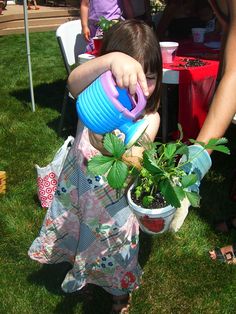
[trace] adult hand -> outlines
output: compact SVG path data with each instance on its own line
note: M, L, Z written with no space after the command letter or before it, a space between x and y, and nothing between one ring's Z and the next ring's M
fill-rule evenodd
M110 54L110 69L115 78L117 85L121 88L125 88L129 89L130 94L133 95L135 94L137 84L138 82L145 96L149 96L148 86L145 74L142 67L140 63L133 58L123 53L119 52L115 52Z
M180 161L180 163L185 163L183 166L183 170L187 173L194 173L198 176L198 181L192 186L190 188L191 191L199 192L199 188L201 179L203 178L210 168L212 164L210 156L206 150L204 150L202 146L198 145L192 145L188 147L189 153L189 158L190 162L186 163L186 156L183 156ZM190 203L187 198L184 198L181 203L181 206L176 211L172 221L169 228L170 231L177 232L182 225L188 213L188 209L190 205Z

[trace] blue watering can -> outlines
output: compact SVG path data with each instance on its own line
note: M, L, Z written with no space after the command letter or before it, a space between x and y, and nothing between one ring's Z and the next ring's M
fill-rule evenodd
M104 134L118 129L125 134L125 143L128 148L132 146L142 134L145 130L147 126L147 120L142 119L135 121L142 113L146 105L146 99L139 85L137 85L136 94L135 96L131 97L126 89L122 89L117 86L112 75L111 71L107 71L100 76L85 89L78 97L76 104L76 106L79 117L86 127L87 127L93 132L99 134Z

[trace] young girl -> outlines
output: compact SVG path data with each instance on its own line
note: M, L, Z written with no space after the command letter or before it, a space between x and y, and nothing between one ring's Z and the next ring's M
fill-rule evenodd
M128 308L129 294L139 286L142 272L138 263L139 229L138 221L128 207L125 191L118 199L116 191L111 189L99 176L93 177L87 174L87 161L102 150L102 136L94 134L79 122L75 141L69 153L61 174L55 196L51 206L47 213L40 233L33 243L29 250L29 257L43 263L56 263L67 261L72 264L72 268L67 274L62 284L62 289L66 292L73 292L81 289L90 282L103 288L113 296L113 303L112 312L117 313L123 313ZM126 20L118 23L111 28L105 36L100 56L77 67L71 74L68 81L71 93L75 97L101 74L107 70L111 70L118 86L128 88L131 94L135 93L137 83L139 83L148 100L146 107L145 116L149 123L146 132L150 139L154 140L159 127L160 119L157 111L159 102L162 73L162 62L159 44L151 28L141 21L133 20Z

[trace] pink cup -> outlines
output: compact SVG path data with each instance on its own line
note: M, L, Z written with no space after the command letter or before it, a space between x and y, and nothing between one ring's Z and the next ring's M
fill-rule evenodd
M178 48L179 44L176 42L160 42L161 51L162 55L162 59L163 63L173 63L177 48Z

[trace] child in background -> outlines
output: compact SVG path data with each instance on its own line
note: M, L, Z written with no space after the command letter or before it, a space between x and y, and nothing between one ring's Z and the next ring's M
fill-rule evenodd
M31 4L31 2L33 2L35 10L39 10L40 9L37 5L37 1L35 0L28 0L28 10L31 10L32 9Z
M81 289L90 283L101 287L111 294L113 303L112 308L112 313L124 313L128 310L129 296L140 284L142 271L138 263L139 237L139 223L127 204L125 190L118 197L116 192L107 185L100 176L92 177L87 172L87 161L102 150L102 136L92 133L82 123L78 122L77 134L73 145L66 159L52 204L48 210L40 233L29 249L29 257L42 263L58 263L66 261L72 264L72 268L67 274L62 284L62 289L66 292L73 292ZM125 20L116 24L105 34L100 56L77 67L69 76L68 83L70 91L75 98L91 83L99 76L107 70L111 71L119 87L129 89L131 95L135 94L136 84L139 83L144 93L148 98L144 117L149 122L145 133L154 141L160 124L160 118L157 112L160 96L160 89L162 77L162 64L160 48L156 36L150 27L142 21L132 20ZM140 147L131 147L131 154L140 156L142 152ZM137 154L133 153L137 148Z
M82 31L86 40L88 41L87 51L90 51L94 49L92 38L101 35L101 32L97 24L99 22L99 18L102 16L109 20L119 20L122 16L123 7L122 0L106 0L102 1L90 0L81 0L80 10L82 27Z

